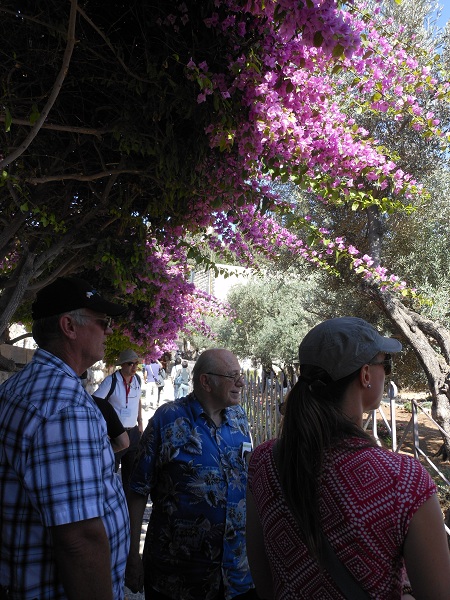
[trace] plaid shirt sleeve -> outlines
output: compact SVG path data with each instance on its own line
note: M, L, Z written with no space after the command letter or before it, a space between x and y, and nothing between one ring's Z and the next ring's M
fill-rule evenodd
M101 430L101 424L94 411L77 406L70 406L53 415L43 422L36 432L26 465L24 483L31 498L40 513L45 526L54 526L96 517L103 515L102 454L104 450L104 434Z

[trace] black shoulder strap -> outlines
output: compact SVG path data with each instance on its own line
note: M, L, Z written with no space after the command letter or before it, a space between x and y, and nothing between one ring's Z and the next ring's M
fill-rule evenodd
M324 560L326 568L340 590L348 600L369 600L369 595L363 590L343 563L339 559L335 553L327 537L323 534L322 536L323 540Z
M137 379L139 386L140 388L141 386L141 380L140 376L136 373L135 375Z
M107 402L109 398L112 394L113 393L116 386L117 380L117 372L115 371L112 375L112 380L110 389L108 393L105 398L105 399Z

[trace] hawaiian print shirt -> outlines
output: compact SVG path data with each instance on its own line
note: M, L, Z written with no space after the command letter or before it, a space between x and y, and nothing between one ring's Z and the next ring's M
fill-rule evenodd
M140 452L130 483L131 490L144 495L150 494L153 504L144 550L144 569L151 574L153 588L170 597L179 600L206 600L215 598L223 581L226 600L254 588L250 574L246 555L245 528L247 466L242 451L244 442L251 442L247 418L241 405L224 409L222 424L218 427L208 418L193 393L188 396L161 406L150 421L141 439Z

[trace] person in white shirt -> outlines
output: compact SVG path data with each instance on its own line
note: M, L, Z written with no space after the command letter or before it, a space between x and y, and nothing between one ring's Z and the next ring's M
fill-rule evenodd
M174 392L174 398L175 400L181 397L179 393L182 380L181 375L182 368L181 363L181 358L177 356L176 361L175 359L175 364L172 368L170 376L173 384Z
M128 496L128 484L141 435L143 431L141 395L141 384L140 377L136 374L139 364L139 356L131 349L127 349L120 354L118 362L121 369L106 377L93 395L98 398L105 398L112 405L120 419L129 437L130 443L128 448L115 454L115 463L116 471L121 467L122 482L126 496Z

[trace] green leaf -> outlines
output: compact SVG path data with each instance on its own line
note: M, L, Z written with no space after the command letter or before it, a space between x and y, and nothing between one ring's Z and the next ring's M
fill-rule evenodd
M337 43L333 49L332 56L335 58L337 58L343 55L344 53L344 48L342 45L338 44Z
M10 112L8 108L6 106L5 108L5 131L8 132L9 132L11 127L12 121L12 117Z
M323 36L321 31L317 31L314 35L313 39L313 43L314 47L319 47L322 45L323 41Z
M34 104L33 103L32 109L29 120L31 125L34 125L39 118L40 117L40 113L36 105Z

